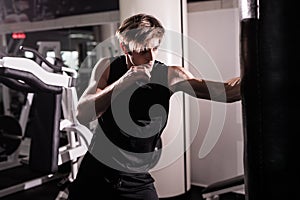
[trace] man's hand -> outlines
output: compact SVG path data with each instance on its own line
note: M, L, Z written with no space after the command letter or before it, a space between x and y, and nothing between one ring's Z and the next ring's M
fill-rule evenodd
M227 84L231 86L234 86L240 83L241 79L240 77L234 77L236 78L232 78L226 81Z
M148 67L143 65L138 65L140 66L133 66L118 80L117 84L117 88L120 89L125 89L134 84L142 85L147 83L150 81L151 75Z

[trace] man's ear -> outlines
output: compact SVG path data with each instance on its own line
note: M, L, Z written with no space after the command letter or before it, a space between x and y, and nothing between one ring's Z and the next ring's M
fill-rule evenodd
M119 44L121 45L120 46L121 48L124 53L124 54L128 54L129 52L127 45L126 46L123 42Z

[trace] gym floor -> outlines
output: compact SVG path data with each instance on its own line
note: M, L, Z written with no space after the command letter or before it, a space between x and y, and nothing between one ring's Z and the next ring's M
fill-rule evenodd
M43 183L42 185L34 187L33 188L14 193L6 196L0 197L0 200L36 200L34 199L43 200L55 200L60 190L59 186L65 178L69 175L70 169L70 164L67 162L60 166L59 167L58 171L60 175L56 178L51 181ZM0 183L0 188L7 184L11 185L10 183L17 179L22 181L24 178L24 181L28 180L28 177L39 177L35 174L28 173L31 171L25 164L23 167L18 167L10 169L10 174L4 171L0 171L1 182ZM167 198L163 198L159 200L203 200L201 193L203 187L192 185L190 190L185 194L177 197ZM245 200L245 196L241 194L235 193L227 193L220 196L219 200Z
M13 194L0 198L2 200L31 200L35 199L42 200L55 200L56 197L59 191L58 185L59 181L60 180L56 180L56 181L49 182L37 187L24 191ZM197 186L192 185L192 186L189 192L185 195L180 196L175 198L164 198L160 200L204 200L201 196L201 192L202 188ZM244 195L233 193L228 193L221 196L220 196L219 200L245 200L245 199Z

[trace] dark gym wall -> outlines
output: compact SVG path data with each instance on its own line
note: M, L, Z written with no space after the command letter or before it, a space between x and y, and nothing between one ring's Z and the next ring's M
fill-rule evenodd
M38 21L50 19L67 16L75 15L92 13L105 11L118 10L119 8L119 0L56 0L0 0L0 23L11 23L23 21ZM187 2L208 1L210 0L187 0Z
M106 11L117 10L119 9L119 0L83 0L85 1L79 0L33 0L0 0L0 23L11 23L23 21L38 21L56 18L66 16L76 15Z

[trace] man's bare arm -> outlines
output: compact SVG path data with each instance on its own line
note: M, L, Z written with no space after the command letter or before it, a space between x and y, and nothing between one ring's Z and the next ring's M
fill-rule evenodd
M239 77L231 79L226 82L221 82L205 80L196 78L190 73L184 69L180 67L172 67L170 73L169 71L170 89L174 92L181 91L200 99L204 99L221 102L225 102L229 103L237 101L241 99L240 94L240 84Z
M98 62L94 68L93 72L92 72L89 84L87 88L82 95L79 100L77 108L77 118L81 124L85 124L96 119L100 115L105 111L110 104L111 100L111 96L114 85L107 86L107 80L109 72L109 59L105 58Z

